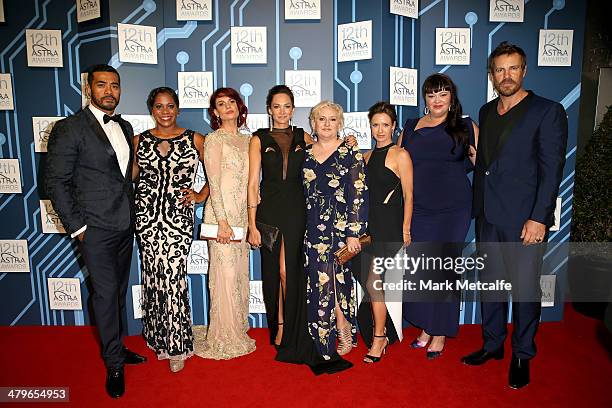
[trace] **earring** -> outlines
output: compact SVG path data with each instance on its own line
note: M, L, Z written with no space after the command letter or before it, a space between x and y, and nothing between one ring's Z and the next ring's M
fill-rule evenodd
M294 130L293 117L292 119L291 117L290 122L289 124L293 133Z
M452 105L449 105L448 110L448 112L451 112L452 111L451 107L452 109Z
M271 115L269 113L268 115L270 130L271 132L273 129L273 119Z
M430 111L428 107L426 106L424 109L424 114L427 115L428 115Z

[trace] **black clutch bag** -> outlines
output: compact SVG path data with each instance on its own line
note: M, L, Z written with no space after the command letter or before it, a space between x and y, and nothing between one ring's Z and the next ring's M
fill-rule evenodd
M256 227L260 233L261 237L261 242L264 247L271 251L278 237L279 231L278 227L259 222L256 222Z

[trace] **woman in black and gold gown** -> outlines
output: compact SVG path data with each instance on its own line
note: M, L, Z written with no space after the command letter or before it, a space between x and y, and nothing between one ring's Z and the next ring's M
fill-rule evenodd
M249 152L249 184L248 189L249 243L255 247L261 247L261 235L256 222L278 227L280 232L272 250L261 248L260 252L264 299L271 342L277 346L276 360L290 363L307 364L315 374L338 372L350 367L350 363L340 358L324 361L317 352L307 330L306 317L306 280L303 269L304 259L303 242L305 230L305 204L301 173L306 145L312 143L311 136L302 129L290 125L294 109L294 95L286 85L276 85L268 92L266 103L271 122L271 129L258 129L251 140Z
M139 245L142 274L143 335L148 346L155 351L159 359L169 359L171 371L176 372L182 370L185 360L193 355L194 345L186 270L186 262L193 237L194 223L194 202L203 202L209 194L209 187L205 186L200 192L195 192L192 188L198 163L203 160L204 136L192 130L181 128L176 122L179 105L178 97L173 89L165 87L152 89L147 100L147 105L156 124L154 128L134 137L134 157L132 175L136 182L135 198L136 218L136 239Z

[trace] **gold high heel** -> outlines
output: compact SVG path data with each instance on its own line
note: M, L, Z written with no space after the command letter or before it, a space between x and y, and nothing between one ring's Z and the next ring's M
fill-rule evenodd
M351 324L347 323L343 328L338 330L338 342L337 353L341 356L347 354L353 349Z

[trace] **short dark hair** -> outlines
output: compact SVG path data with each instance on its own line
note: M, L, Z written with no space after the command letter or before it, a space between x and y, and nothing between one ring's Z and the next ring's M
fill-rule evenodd
M105 64L96 64L98 65L94 65L87 69L87 82L90 87L92 86L93 82L93 74L96 72L108 72L115 73L119 80L119 84L120 82L120 76L117 70L113 67L109 65Z
M379 114L385 114L389 116L393 123L397 123L397 115L395 110L393 106L387 102L383 101L379 101L370 107L368 111L368 120L371 122L374 115Z
M208 110L209 117L212 119L210 124L212 129L216 130L220 127L220 123L218 118L214 112L216 105L216 99L226 96L231 98L235 100L238 108L239 114L237 121L237 126L240 127L245 124L248 112L248 108L244 103L238 92L234 88L222 87L214 91L210 98L210 102Z
M520 55L522 59L522 67L524 68L527 64L527 59L526 54L522 48L514 44L510 43L506 41L503 41L493 50L489 56L488 61L488 72L493 73L494 71L494 59L502 55L510 55L515 53Z
M158 87L151 90L148 96L146 103L150 114L152 111L156 96L159 94L164 93L172 97L178 110L179 107L179 100L178 96L175 91L171 88L167 87Z
M288 86L280 84L282 85L276 85L271 88L268 92L266 99L266 107L271 108L272 99L275 95L282 94L286 94L290 98L292 106L295 106L294 99L294 95L291 89Z

